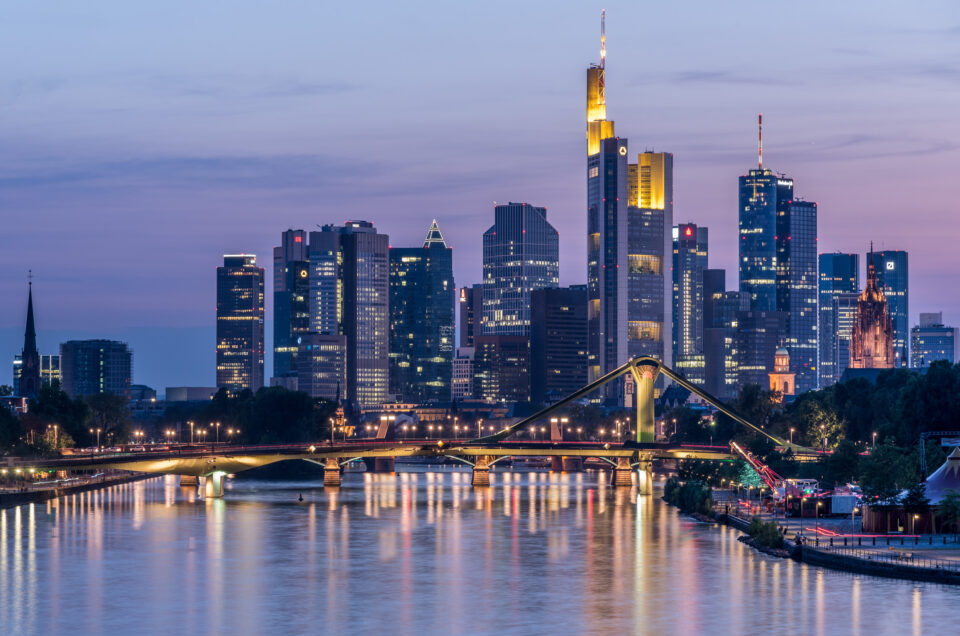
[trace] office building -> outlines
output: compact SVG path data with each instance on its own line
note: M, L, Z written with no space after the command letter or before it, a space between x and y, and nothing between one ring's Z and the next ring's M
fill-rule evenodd
M796 377L795 390L797 394L817 388L818 336L817 221L817 203L797 199L789 200L781 207L778 200L776 240L777 249L776 272L776 308L785 314L787 321L782 343L787 350L791 371Z
M783 312L773 311L751 311L738 312L737 317L736 341L738 384L741 387L752 384L767 388L769 381L769 373L773 370L776 350L780 347L780 339L786 328L786 316Z
M911 368L925 368L935 361L944 360L952 364L956 363L958 358L957 353L958 339L958 329L954 327L944 326L941 312L935 313L920 313L920 323L911 329Z
M867 260L867 285L858 298L857 313L851 336L850 368L863 369L879 369L894 368L896 360L894 349L894 331L886 297L879 285L874 257Z
M309 257L305 231L291 229L282 233L280 245L274 248L273 307L273 377L278 378L296 378L297 335L310 331L309 300Z
M539 403L554 401L567 396L587 384L587 286L573 286L566 288L552 288L536 290L531 294L530 384L532 401Z
M884 250L875 252L871 250L868 258L874 265L877 275L877 284L886 299L893 331L894 367L904 367L908 366L910 337L909 328L909 306L908 255L906 251L898 250Z
M530 292L536 289L559 286L559 240L557 231L546 221L547 209L526 203L510 203L495 206L495 223L483 234L483 333L493 335L530 335Z
M836 366L836 374L833 382L839 381L843 375L845 370L851 366L850 361L852 336L857 317L859 298L859 292L855 293L842 293L834 295L831 302L831 314L830 319L834 327L833 356Z
M460 288L459 297L459 347L474 347L474 337L483 333L482 324L483 284L474 284L473 286Z
M324 225L320 231L310 232L309 253L310 275L309 331L323 335L341 335L346 338L347 364L345 397L359 407L379 406L387 400L389 385L388 355L389 347L389 269L388 236L377 232L372 223L365 221L347 221L344 226Z
M819 317L818 334L819 344L818 385L821 389L838 381L847 366L839 366L836 354L838 331L837 315L833 301L838 294L858 294L860 289L859 274L859 254L837 253L819 254L819 284L818 295Z
M347 338L342 335L319 334L314 332L308 332L297 336L298 353L297 358L297 389L313 397L333 401L344 396L347 384Z
M216 369L217 386L234 392L244 389L256 391L264 385L264 268L257 267L255 255L224 255L224 265L217 268L216 337L217 346Z
M708 229L687 223L676 226L672 229L673 241L673 291L672 298L674 334L673 348L674 368L692 382L699 385L705 384L705 363L703 353L704 272L707 268L708 252Z
M129 398L132 372L132 354L126 343L109 340L94 339L96 340L75 340L62 343L60 347L61 371L64 391L73 398L103 393L109 393Z
M60 367L60 356L57 354L39 354L40 386L46 386L55 383L62 384L62 379ZM15 354L13 362L13 395L21 396L21 386L20 382L22 373L23 358L22 354Z
M474 361L474 347L459 347L456 352L456 356L453 361L452 370L452 396L454 401L461 401L473 399L474 397L473 391L474 375L473 365Z
M524 336L484 335L476 337L473 368L474 374L474 398L489 403L503 403L526 402L530 400L530 357L529 338Z
M749 310L749 295L744 292L725 290L725 271L720 269L705 269L703 276L704 285L703 332L704 388L709 394L722 399L729 399L735 397L738 389L738 359L736 345L737 340L738 314Z
M390 248L389 290L390 330L389 356L390 392L398 402L420 404L450 401L455 329L452 248L447 246L434 219L421 248Z

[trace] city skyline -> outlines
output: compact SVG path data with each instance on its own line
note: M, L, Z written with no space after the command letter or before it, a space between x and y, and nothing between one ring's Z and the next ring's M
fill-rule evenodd
M184 78L173 75L151 87L164 99L151 106L137 99L128 73L142 67L162 72L167 43L149 42L130 60L109 64L82 56L63 67L69 78L51 78L52 58L32 60L6 86L1 206L23 212L9 220L0 289L10 301L0 316L0 353L11 359L21 346L26 268L35 269L39 353L51 353L66 339L97 337L125 340L136 351L134 381L154 385L213 385L214 269L225 253L246 252L266 263L279 231L367 217L398 246L417 245L423 228L436 216L455 250L454 277L460 286L481 281L478 241L492 214L492 201L525 200L545 205L560 234L560 285L585 283L582 67L597 58L596 6L565 14L538 7L551 20L543 31L531 7L501 26L505 38L515 29L528 29L532 42L485 60L472 59L447 33L439 37L444 59L428 58L447 71L466 63L451 85L426 85L442 110L435 133L409 163L390 165L390 152L422 134L420 101L374 68L369 46L377 32L358 29L350 56L354 83L312 76L314 65L292 60L311 48L303 41L261 63L248 77L218 75L207 42L186 39L201 63ZM957 124L946 119L957 90L948 85L953 44L943 18L957 10L946 4L917 15L878 12L854 28L864 5L835 7L837 24L827 24L816 10L797 19L821 26L820 37L842 32L844 47L819 52L792 40L747 73L747 50L731 38L750 26L733 24L747 9L707 7L681 27L673 8L644 8L665 26L653 41L666 47L672 34L693 51L713 43L706 23L719 20L727 47L705 69L688 52L673 58L654 51L655 72L635 54L642 43L631 32L641 15L627 6L608 5L608 101L634 152L650 148L674 153L676 220L711 227L711 267L735 271L737 178L754 164L756 112L766 113L765 167L792 175L821 210L818 252L864 252L871 238L879 249L911 251L910 326L922 311L943 311L945 323L956 324L960 301L936 293L948 286L954 225L936 225L949 217L946 165L956 153ZM503 67L508 62L523 70L529 97L504 100ZM458 130L478 137L456 138L471 162L448 167L441 149ZM337 128L356 130L375 152L332 152L343 137ZM343 37L333 33L310 57L336 62ZM26 6L12 18L44 23L51 37L60 27ZM901 47L882 64L889 38L923 41L925 47ZM393 87L398 106L387 110L370 92ZM428 30L415 10L401 21L415 35ZM492 6L477 16L481 24L506 16L506 9ZM94 23L81 22L72 39L101 35ZM854 92L840 85L853 78L864 104L843 106ZM84 260L109 248L121 263ZM477 107L488 111L478 120L467 103L483 92ZM908 100L918 117L906 123L901 109ZM83 83L85 63L102 73ZM801 100L789 86L813 88ZM335 125L316 122L335 113L342 113ZM272 317L272 289L268 289L266 315ZM228 137L238 125L248 132L236 139ZM273 104L285 117L266 116ZM136 151L117 142L143 142ZM712 117L704 117L708 92ZM909 98L893 89L911 87ZM117 19L137 17L136 8ZM217 17L201 12L199 22ZM115 302L119 294L136 302Z

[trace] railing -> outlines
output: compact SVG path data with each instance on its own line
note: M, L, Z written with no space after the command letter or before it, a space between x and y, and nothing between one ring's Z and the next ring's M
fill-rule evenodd
M881 563L917 568L922 568L960 574L960 561L927 557L923 555L912 552L872 550L857 547L827 546L822 544L818 547L811 546L809 542L804 544L804 550L813 549L824 553L855 558L870 562Z

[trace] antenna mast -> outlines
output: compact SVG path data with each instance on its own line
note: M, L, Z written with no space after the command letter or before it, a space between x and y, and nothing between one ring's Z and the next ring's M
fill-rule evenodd
M758 153L759 169L762 170L763 168L763 160L762 129L762 112L758 116Z
M600 67L605 69L605 55L606 57L605 48L605 8L601 13L601 60Z

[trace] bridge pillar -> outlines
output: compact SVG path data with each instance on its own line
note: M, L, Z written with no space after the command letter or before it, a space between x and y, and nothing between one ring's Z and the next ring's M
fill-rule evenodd
M199 485L199 477L192 475L180 475L180 480L179 485L182 487L188 487L197 488Z
M575 456L563 456L561 459L562 470L565 472L583 472L583 457Z
M339 487L341 483L341 468L339 463L339 459L335 457L327 458L326 457L324 469L324 486L330 486Z
M637 486L639 495L652 495L653 472L651 459L641 459L638 466L637 475Z
M489 456L477 456L472 475L472 485L475 487L486 487L490 485L490 480L489 476L490 468L490 463L496 458Z
M395 458L391 457L368 457L363 459L366 468L366 472L373 473L395 473Z
M219 498L223 497L223 483L226 473L221 471L217 471L210 474L205 477L205 498Z
M655 439L655 415L654 384L659 373L659 365L654 361L642 362L630 368L636 387L636 427L638 443L653 443Z
M613 485L617 487L632 487L632 475L633 471L629 457L617 457L617 464L613 471Z

